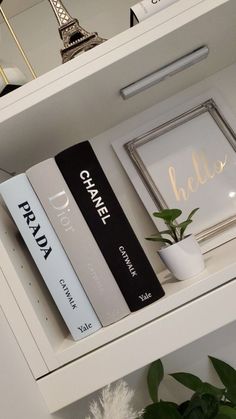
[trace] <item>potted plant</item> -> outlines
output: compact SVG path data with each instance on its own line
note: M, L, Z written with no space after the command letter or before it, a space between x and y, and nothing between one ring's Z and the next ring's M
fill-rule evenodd
M149 395L153 403L145 407L142 415L141 413L141 419L232 419L236 419L236 370L231 366L225 362L215 357L209 356L212 365L223 385L219 388L210 383L202 381L199 377L193 374L185 372L177 372L170 375L178 382L192 391L190 398L179 404L160 399L158 393L159 387L164 377L164 369L161 360L154 361L149 367L147 377L147 382Z
M193 216L199 208L196 208L191 211L186 220L179 223L176 222L177 218L181 216L182 212L180 209L173 208L175 209L164 209L158 212L154 212L152 216L162 219L166 225L167 229L156 233L151 236L146 238L147 240L159 242L165 246L158 250L158 254L166 266L178 280L184 280L192 277L200 273L204 268L204 261L200 247L194 235L192 234L186 235L187 228L192 222L192 218Z

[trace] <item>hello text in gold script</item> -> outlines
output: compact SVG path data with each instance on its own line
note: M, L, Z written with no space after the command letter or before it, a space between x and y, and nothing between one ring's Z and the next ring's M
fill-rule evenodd
M223 161L217 160L212 164L209 163L206 155L204 151L196 152L194 151L191 156L193 168L193 175L187 178L187 183L185 187L177 185L176 169L171 165L168 170L171 184L173 191L177 201L183 200L188 201L190 193L193 193L197 191L201 185L203 185L216 176L222 173L226 165L227 161L227 156L226 154Z

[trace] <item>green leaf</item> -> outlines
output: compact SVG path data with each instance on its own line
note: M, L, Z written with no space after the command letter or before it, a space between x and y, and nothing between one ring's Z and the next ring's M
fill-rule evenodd
M151 235L150 237L163 237L163 235L169 235L173 240L173 235L171 230L170 229L168 230L159 231Z
M204 403L201 398L196 392L191 399L188 406L185 411L183 416L184 418L188 418L191 417L191 413L195 411L196 412L200 412L198 413L203 414L204 412L204 407L203 405Z
M191 211L187 219L188 220L190 220L193 216L199 209L200 208L195 208L195 209Z
M148 370L147 379L148 388L150 397L151 399L154 403L158 401L158 389L160 384L163 379L164 375L164 369L161 360L155 360L150 366Z
M204 413L204 409L202 407L202 402L200 398L195 396L190 400L188 406L183 414L183 418L186 419L205 419Z
M167 234L171 235L171 231L169 230L162 230L164 231L160 231L156 233L151 235L152 236L158 235Z
M174 237L172 229L171 228L168 230L164 230L159 232L159 233L161 236L166 235L172 236L170 237L173 239L175 239L175 237Z
M190 412L188 416L186 416L187 419L205 419L205 417L201 410L197 409L195 411L194 409L191 413ZM183 417L185 418L185 416Z
M188 220L184 221L178 224L178 228L181 229L186 229L187 226L191 223L192 223L192 220Z
M163 209L162 211L158 212L154 212L153 215L155 217L160 218L164 220L168 223L173 221L177 219L182 213L183 212L179 209Z
M182 240L185 231L189 224L192 223L192 220L187 220L183 222L178 225L178 227L180 230L180 236Z
M179 405L178 408L179 413L182 415L185 413L186 409L188 409L188 408L190 401L188 400L184 402Z
M234 419L236 419L236 408L234 408L227 406L222 406L222 404L219 408L219 414L227 416L227 418Z
M201 379L194 375L189 373L181 372L180 373L176 373L170 374L173 378L186 387L194 391L198 391L201 387L203 383L202 383Z
M178 242L180 238L179 238L177 234L178 232L177 225L173 224L170 222L169 226L171 233L171 234L173 238L174 242Z
M204 407L204 414L206 419L210 419L215 418L215 417L219 410L219 402L217 398L214 395L210 394L203 394L201 397L205 404Z
M153 241L165 243L171 245L173 244L169 239L157 236L158 237L156 237L152 236L154 237L150 237L144 238L149 241Z
M214 386L209 383L205 382L204 382L199 390L199 392L202 394L206 394L204 393L210 394L214 396L219 400L222 398L225 392L225 389L221 389Z
M155 403L146 407L144 412L143 419L182 419L182 417L178 411L177 409L177 405L173 403L172 403L161 401L162 402Z
M236 370L225 362L213 357L209 356L210 359L213 365L213 366L222 382L225 386L227 391L226 394L227 399L231 401L235 404L236 404Z
M208 394L199 395L198 393L195 393L190 401L190 402L183 415L184 418L189 419L200 418L209 419L213 419L218 412L219 407L219 403L217 399L212 395Z

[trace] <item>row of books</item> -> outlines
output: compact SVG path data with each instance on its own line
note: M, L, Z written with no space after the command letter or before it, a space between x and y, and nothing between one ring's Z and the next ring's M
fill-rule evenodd
M30 168L26 172L15 176L0 185L0 192L62 316L74 340L79 340L93 333L102 327L109 325L157 300L163 296L164 292L112 189L89 141L84 141L62 151L53 158L48 159Z

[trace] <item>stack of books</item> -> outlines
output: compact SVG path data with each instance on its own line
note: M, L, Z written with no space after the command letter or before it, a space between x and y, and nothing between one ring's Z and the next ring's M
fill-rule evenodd
M0 185L0 192L64 320L74 340L79 340L97 331L102 327L107 326L161 298L164 292L108 181L89 140L85 141L64 150L53 158L48 159L30 168L26 172L15 176Z

